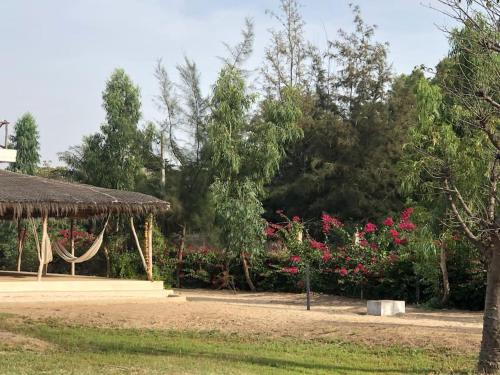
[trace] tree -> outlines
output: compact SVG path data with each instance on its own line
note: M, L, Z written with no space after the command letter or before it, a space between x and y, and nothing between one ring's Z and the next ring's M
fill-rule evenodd
M462 2L454 0L442 0L443 11L462 24L462 28L450 31L451 52L450 59L438 74L434 82L422 79L417 87L419 122L412 130L411 150L418 156L409 167L408 174L414 184L420 183L423 189L434 192L439 191L447 201L455 223L484 257L488 268L482 342L478 365L479 371L483 373L500 373L500 231L498 215L498 193L500 153L499 115L500 107L500 33L498 27L500 9L499 2L484 0Z
M265 222L262 218L263 210L261 199L265 193L264 186L275 174L285 153L285 146L301 137L302 132L295 124L301 114L296 104L296 93L291 89L284 90L281 102L269 99L262 104L262 116L250 122L249 111L254 101L254 97L246 93L244 81L241 76L241 71L233 66L225 66L220 73L211 102L212 115L208 130L213 172L215 179L210 188L215 207L216 221L220 228L221 240L230 254L240 256L248 285L251 290L255 290L247 265L247 257L258 254L263 251Z
M387 90L387 86L391 78L390 67L387 62L387 43L383 44L372 41L376 26L367 25L363 20L359 6L352 6L354 17L355 32L349 33L341 29L339 33L340 38L335 41L330 41L329 44L332 51L327 54L336 61L340 67L334 83L337 94L337 99L347 113L353 113L358 106L369 102L374 103L383 99Z
M268 95L280 96L281 92L284 88L294 86L299 87L306 84L307 67L305 63L309 55L309 47L306 42L304 36L304 27L305 23L300 12L300 3L296 0L280 0L280 12L276 13L270 10L266 11L269 15L279 23L280 28L270 30L271 38L271 43L265 50L265 64L262 69L262 73L264 80L264 87Z
M313 53L310 70L313 74L311 90L303 90L300 104L303 114L300 125L304 132L304 139L294 145L272 185L270 198L265 205L273 210L284 209L292 215L299 215L309 218L317 217L325 210L349 220L360 220L399 211L402 206L402 199L398 192L398 179L396 162L400 156L412 115L415 95L406 96L415 84L415 77L398 77L389 91L391 78L387 55L387 45L373 42L375 27L366 25L362 19L359 9L354 7L355 32L350 33L340 30L338 40L330 41L328 50L323 53ZM330 66L325 65L325 59L335 61L341 68L333 74Z
M11 146L17 150L17 155L16 162L12 164L9 168L13 171L31 175L35 175L40 159L40 151L38 127L34 118L30 113L26 113L15 123L15 133L11 138L12 143Z
M208 100L202 93L200 85L200 75L196 63L185 57L183 65L177 65L177 70L179 77L179 83L174 83L170 78L165 68L159 60L154 74L158 81L160 92L155 101L159 108L165 114L165 118L160 122L160 156L163 161L161 181L164 196L172 202L175 202L173 214L169 220L175 224L175 231L179 233L178 260L178 272L177 282L180 287L180 273L186 236L190 228L195 230L210 231L210 210L208 206L207 192L209 183L209 162L206 156L208 105ZM172 167L168 170L170 185L166 186L166 181L168 165Z
M106 123L101 126L103 137L101 156L102 165L106 172L102 177L101 185L118 189L134 189L136 177L141 172L141 163L137 148L137 144L139 136L138 123L141 116L140 108L141 106L139 89L130 79L122 69L117 69L113 73L107 83L103 95L103 107L106 112Z
M142 158L144 149L142 145L143 135L137 126L141 115L140 108L141 106L139 88L135 86L126 73L121 69L116 69L107 82L103 95L103 107L106 112L106 121L101 126L101 132L85 137L81 146L74 147L60 155L61 160L65 161L71 169L71 173L81 181L103 187L134 190L138 177L142 172L143 162Z

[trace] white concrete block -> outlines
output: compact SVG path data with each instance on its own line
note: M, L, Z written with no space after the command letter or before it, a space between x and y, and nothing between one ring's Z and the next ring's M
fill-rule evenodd
M17 151L15 150L10 149L6 149L0 148L0 162L3 162L12 163L16 161Z
M389 300L368 300L367 303L367 315L384 316L389 316L399 314L405 314L405 301Z

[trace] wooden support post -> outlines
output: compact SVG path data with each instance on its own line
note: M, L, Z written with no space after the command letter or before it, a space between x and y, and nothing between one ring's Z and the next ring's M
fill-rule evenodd
M149 214L145 222L144 229L144 249L145 255L144 253L147 268L146 273L147 271L147 277L149 281L153 281L153 270L152 247L152 242L153 220L153 214Z
M141 258L141 259L145 272L147 272L147 265L145 260L143 251L140 245L140 244L134 224L133 217L130 217L130 224L131 228L135 241L137 249Z
M150 279L152 282L153 278L153 229L154 223L152 214L151 213L148 217L148 223L149 221L148 228L149 232L148 236L149 244L148 249L149 265L149 269Z
M18 221L18 226L17 247L17 272L21 272L21 267L22 255L24 247L24 243L26 235L26 228L23 223L21 218Z
M70 238L71 254L74 258L75 254L75 250L74 231L74 220L72 217L70 227ZM71 271L71 275L74 276L75 276L75 263L73 262L70 263Z
M39 266L37 276L37 280L41 282L42 276L42 274L46 273L45 260L45 248L44 248L46 240L45 238L47 234L48 218L47 214L43 217L42 226L42 236L41 243L37 243L37 247L39 254ZM38 242L38 234L36 234L36 242Z

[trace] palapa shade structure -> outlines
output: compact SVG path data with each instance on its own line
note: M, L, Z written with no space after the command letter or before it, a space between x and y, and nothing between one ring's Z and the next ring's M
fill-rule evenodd
M140 193L102 188L83 184L72 183L0 170L0 219L13 219L35 217L72 217L87 218L112 214L144 215L160 213L169 210L171 204L157 198Z
M168 211L170 207L169 203L154 197L140 193L103 188L82 184L72 183L0 170L0 220L17 220L37 218L43 218L44 234L46 230L48 218L90 218L100 216L109 216L115 214L125 214L130 216L130 222L136 245L139 251L148 279L152 279L152 239L153 215ZM146 216L143 248L141 248L133 223L133 216ZM18 271L20 270L20 266L23 243L23 236L19 235L18 240ZM39 250L40 267L39 272L39 279L41 279L42 268L46 264L43 255L43 251ZM72 240L72 254L75 254ZM74 263L72 263L72 272L74 275ZM42 247L44 241L42 234Z

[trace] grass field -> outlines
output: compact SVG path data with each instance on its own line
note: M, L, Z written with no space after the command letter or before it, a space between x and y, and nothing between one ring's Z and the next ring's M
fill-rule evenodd
M0 343L0 374L260 374L429 374L470 373L475 365L473 356L398 347L384 348L371 348L359 344L345 343L337 341L305 340L281 338L272 340L254 335L249 337L211 332L198 332L124 329L99 329L80 326L64 326L54 321L36 322L9 315L0 315L0 331L15 334L25 340L35 339L47 345L42 349L5 342Z

